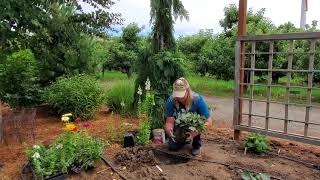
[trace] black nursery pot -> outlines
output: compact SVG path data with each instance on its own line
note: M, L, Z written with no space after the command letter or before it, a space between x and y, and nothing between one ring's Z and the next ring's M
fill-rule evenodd
M135 143L134 142L134 135L131 133L127 133L124 137L124 145L123 143L124 148L130 147L134 147Z
M61 173L61 172L56 174L49 176L51 177L44 178L44 180L66 180L68 176L68 173ZM33 168L33 167L30 162L29 162L27 166L25 166L23 172L26 173L28 172L32 174L31 179L33 180L37 180L40 179L36 177L35 172Z

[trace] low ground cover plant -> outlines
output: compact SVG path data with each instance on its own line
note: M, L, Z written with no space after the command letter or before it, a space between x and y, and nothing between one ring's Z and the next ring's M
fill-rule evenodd
M265 153L269 150L269 146L271 142L268 140L267 140L265 136L260 134L255 133L251 133L246 137L244 146L248 149L246 150L259 154Z

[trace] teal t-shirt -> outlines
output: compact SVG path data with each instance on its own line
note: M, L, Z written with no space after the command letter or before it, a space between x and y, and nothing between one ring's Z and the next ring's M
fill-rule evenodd
M193 93L194 98L192 104L192 105L188 112L191 112L199 114L201 116L205 117L206 119L210 117L210 113L206 104L203 98L199 94L195 93ZM178 112L182 109L184 109L183 105L179 107L179 109L176 108L174 99L171 95L167 100L166 105L165 117L176 117L177 112Z

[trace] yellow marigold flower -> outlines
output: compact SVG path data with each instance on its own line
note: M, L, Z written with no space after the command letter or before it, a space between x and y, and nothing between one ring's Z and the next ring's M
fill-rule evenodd
M64 122L68 122L70 119L69 117L64 116L60 119Z
M65 126L65 130L74 131L78 130L77 129L77 128L74 124L70 123Z

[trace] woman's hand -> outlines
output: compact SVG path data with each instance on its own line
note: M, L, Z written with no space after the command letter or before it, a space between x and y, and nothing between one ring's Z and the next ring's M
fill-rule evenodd
M169 117L166 119L165 128L164 127L166 134L172 138L173 138L175 137L173 133L174 123L174 119L173 117Z
M212 120L211 115L207 120L204 125L205 125L206 129L210 128L211 126L212 128Z
M198 130L193 131L187 132L185 133L188 135L187 139L192 140L193 140L193 138L200 134Z

